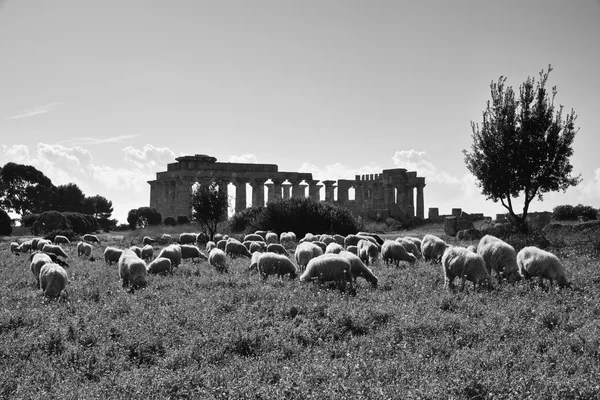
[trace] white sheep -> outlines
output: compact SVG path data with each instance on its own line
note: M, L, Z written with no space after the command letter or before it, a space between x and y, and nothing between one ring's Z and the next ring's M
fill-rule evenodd
M35 246L35 250L37 250L42 251L44 246L47 244L51 244L50 240L46 239L38 239L37 244L36 248Z
M347 251L358 256L358 247L355 245L351 245L347 247L346 250Z
M26 253L27 252L31 252L33 246L32 245L32 240L27 240L20 244L20 252Z
M248 248L251 254L257 251L260 252L266 251L267 247L267 246L266 242L262 241L255 241L251 242Z
M376 240L372 237L364 235L357 235L351 234L347 236L346 236L344 240L344 247L348 248L346 247L353 245L358 245L359 240L366 240L370 241L375 244L378 245Z
M294 279L297 275L297 271L295 266L287 256L279 254L266 252L262 254L258 259L257 266L259 272L265 281L269 275L277 274L280 279L285 275L289 275L290 279Z
M58 297L65 288L68 281L68 276L66 270L58 264L50 262L52 263L45 263L41 268L39 275L39 279L40 287L46 297Z
M467 249L468 250L474 253L477 253L477 249L476 246L472 245L470 245L466 247Z
M279 237L279 242L283 245L288 246L292 244L293 242L292 237L289 233L285 232L282 232Z
M11 242L10 245L10 249L11 253L16 254L18 255L21 250L21 247L19 243L15 242Z
M142 248L141 248L138 246L133 245L131 246L130 246L129 250L131 250L140 258L141 258L142 252Z
M323 254L322 250L319 246L315 245L311 242L304 242L296 247L294 257L298 266L302 269L306 267L308 263L311 259Z
M32 238L31 241L31 250L35 251L39 249L38 248L39 240L41 240L43 239L38 237L36 238Z
M361 277L371 283L373 287L377 287L378 283L378 278L373 274L372 270L367 267L358 256L350 252L346 251L341 251L339 255L346 258L350 263L351 267L351 271L354 281L356 281L357 277Z
M226 242L225 248L225 253L231 257L242 256L246 257L251 258L251 253L243 244L236 240L231 240L231 239Z
M300 282L305 282L315 280L319 282L338 282L349 283L352 287L353 280L350 261L343 256L332 254L330 255L323 255L310 260L304 272L300 278Z
M461 290L464 290L465 281L467 280L473 283L475 287L483 285L489 289L492 289L492 279L486 268L485 263L482 257L462 247L454 246L449 246L445 250L441 260L445 281L445 286L450 289L454 287L453 281L458 276L461 280Z
M377 245L370 241L366 239L361 239L357 245L358 255L361 260L367 265L370 263L374 263L377 259L379 255L379 249Z
M36 285L40 286L39 285L39 275L42 267L47 263L52 263L53 261L50 255L42 252L35 252L29 257L30 265L30 269L36 280Z
M216 244L217 243L222 240L227 240L223 234L217 233L215 235L214 233L213 240ZM263 239L264 241L264 236Z
M197 246L193 245L180 245L182 257L182 259L187 259L191 258L194 263L194 259L198 259L198 261L203 260L208 260L207 256L203 254Z
M267 245L266 251L271 253L275 253L287 256L290 254L288 252L282 244L276 243L271 243Z
M177 267L181 264L182 258L182 253L181 246L176 244L171 244L171 245L164 247L159 253L157 257L162 257L170 259L173 268Z
M153 248L154 247L150 244L146 244L141 250L141 258L145 260L147 260L152 259L154 251Z
M263 241L266 239L262 236L257 234L248 234L244 236L243 240L244 242L249 241Z
M402 238L408 240L409 240L414 243L417 247L419 249L423 248L422 247L422 240L416 237L406 236Z
M412 254L407 252L404 246L400 242L393 240L385 240L383 244L381 253L383 261L387 264L390 262L395 263L398 268L400 261L412 263L416 263L416 257Z
M160 238L159 239L159 243L162 245L168 245L172 243L172 236L169 234L162 234Z
M335 242L330 242L327 246L326 251L325 249L325 254L338 254L344 250L342 246L336 242L334 241Z
M228 241L226 240L228 239L222 239L216 242L216 248L221 249L219 250L225 251L225 248Z
M50 243L46 243L42 248L43 253L44 252L56 254L57 256L68 257L68 256L60 246L61 245L55 245Z
M337 243L342 246L344 246L345 238L345 237L339 234L334 234L333 237L336 243Z
M104 251L104 255L105 263L109 264L109 265L113 263L118 261L124 250L109 246L107 247L106 247Z
M86 242L91 242L95 243L100 242L99 238L95 235L91 234L84 234L82 240Z
M62 235L56 235L53 242L55 244L70 244L70 240L66 237Z
M319 237L311 233L306 233L304 237L300 241L300 243L309 242L313 242L318 240L319 238Z
M254 232L257 236L258 235L262 237L262 239L259 239L263 241L264 241L266 237L267 231L263 230L258 230Z
M294 232L290 231L288 232L287 233L289 237L293 243L297 242L297 236Z
M251 262L248 268L250 270L256 270L258 266L258 260L263 253L259 251L255 251L257 252L253 252L252 255Z
M335 242L335 240L332 235L326 234L322 234L318 240L328 245L333 242Z
M179 237L179 244L194 244L196 243L198 234L194 233L181 233Z
M146 263L140 258L139 258L135 252L129 249L125 249L121 255L118 262L119 270L119 275L122 280L123 288L128 286L132 289L146 287L147 269Z
M156 240L148 236L144 236L143 241L142 239L142 244L143 246L150 245L154 244Z
M404 247L406 251L410 253L417 259L422 259L422 255L421 252L420 247L421 246L417 247L416 243L411 240L408 239L403 237L399 237L395 239L395 240L400 243Z
M498 282L502 282L503 278L510 279L519 279L519 269L517 263L517 255L515 250L511 245L496 237L491 235L485 235L480 241L477 248L476 253L484 259L487 270L490 274L495 271Z
M445 251L448 246L443 240L436 236L430 234L426 234L422 241L421 248L421 252L425 261L433 260L436 263L440 261Z
M90 257L92 252L93 246L90 244L83 241L80 241L77 245L77 251L78 257L82 256L83 255L87 257Z
M267 244L276 243L278 242L278 236L276 233L272 232L268 232L265 236L265 241Z
M323 242L316 240L318 241L314 241L310 242L312 244L317 246L321 248L323 254L325 252L327 245Z
M213 248L210 252L208 256L208 260L209 264L215 268L219 272L228 272L226 255L224 251L218 248Z
M214 248L216 247L216 243L213 241L208 241L205 246L205 251L208 253Z
M163 257L158 257L148 264L147 269L148 273L155 274L161 274L172 273L172 267L171 260L167 258Z
M571 285L567 278L565 270L557 257L551 253L533 246L522 248L517 255L517 264L520 275L525 279L530 279L533 277L539 277L540 286L543 286L543 279L549 279L551 288L555 280L559 287L570 287Z

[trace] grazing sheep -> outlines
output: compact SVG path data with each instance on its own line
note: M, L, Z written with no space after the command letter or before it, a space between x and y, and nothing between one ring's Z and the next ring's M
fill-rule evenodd
M216 247L216 243L213 241L208 241L206 244L206 245L205 249L207 253L211 251L212 249Z
M286 233L288 234L288 235L293 243L297 242L297 237L295 233L291 231Z
M412 254L407 252L404 246L400 242L392 240L386 240L383 244L381 253L383 261L387 264L390 262L395 263L397 268L402 260L411 263L416 262L416 257Z
M344 246L345 238L344 236L338 234L334 234L333 237L336 243L337 243L342 246Z
M31 252L33 246L32 245L32 240L28 240L20 244L20 252L24 253L29 252Z
M251 253L243 244L236 240L231 240L231 239L226 242L225 248L225 254L233 258L239 256L243 256L251 258Z
M362 231L357 233L357 236L364 236L373 238L378 246L380 246L382 245L384 241L378 234L367 232L362 232Z
M313 251L311 247L306 245L308 241L297 246L295 250L294 257L299 268L303 270L311 259L315 257Z
M214 233L213 240L216 244L217 243L222 240L225 239L226 241L226 239L223 234L217 233L215 235Z
M131 246L129 249L133 251L139 258L141 258L142 250L143 249L137 246Z
M336 242L335 241L328 244L326 250L325 249L325 254L338 254L344 250L342 246Z
M182 257L182 253L181 246L176 244L172 244L163 248L159 253L157 257L161 257L168 258L171 262L172 268L177 267L181 264Z
M122 254L123 250L113 247L107 246L104 251L104 255L105 263L109 264L109 265L113 263L114 262L118 262L119 259Z
M257 266L259 272L265 281L269 275L277 274L280 279L285 275L289 275L290 279L294 279L297 275L297 271L295 266L287 256L279 254L266 252L262 254L258 259Z
M42 240L42 238L32 238L31 241L31 249L34 251L38 250L39 239L40 240Z
M208 256L208 260L209 264L215 268L219 272L228 272L227 264L226 255L224 251L218 248L213 248L210 252Z
M53 242L55 244L70 244L70 240L66 237L61 235L56 235Z
M195 233L181 233L179 237L179 244L195 244L197 240L197 234Z
M279 242L283 245L289 245L293 243L292 237L289 233L285 232L282 232L279 237Z
M466 247L467 249L468 250L474 253L477 253L477 249L474 245L470 245Z
M202 260L206 260L208 259L200 250L197 246L191 245L180 245L182 257L182 259L186 259L191 258L193 262L196 257L198 261Z
M324 242L318 241L313 241L309 243L311 243L321 248L322 252L324 253L327 247L327 246Z
M85 257L90 257L93 249L92 245L83 241L81 241L77 244L77 248L78 258L82 255L87 256Z
M226 243L227 245L227 241L226 239L222 239L217 242L216 247L221 250L225 251Z
M201 232L197 234L196 244L205 244L209 239L208 234L204 232Z
M276 253L282 255L288 256L289 254L288 252L282 244L276 243L271 243L267 245L266 251L272 253Z
M347 236L346 236L344 240L344 247L348 248L346 247L353 245L358 245L359 240L367 240L377 245L377 244L376 240L372 237L363 235L357 235L351 234Z
M42 267L47 263L52 263L53 261L50 255L42 252L35 252L29 257L30 265L30 269L36 280L36 285L39 286L39 275Z
M16 254L18 255L21 249L21 246L16 242L11 242L10 245L10 249L11 253Z
M421 252L425 261L433 260L436 263L440 261L445 251L448 246L443 240L436 236L430 234L426 234L423 238L421 248Z
M361 277L371 283L373 287L377 287L378 283L378 278L373 274L372 270L367 267L358 256L350 252L346 251L341 251L339 255L346 258L350 263L351 267L351 271L354 281L356 281L357 277Z
M322 234L319 239L319 241L324 243L327 245L328 245L333 242L335 242L335 240L332 235L326 234Z
M46 263L40 268L39 277L40 288L46 297L58 297L65 288L68 281L68 276L66 270L58 264L50 262L51 263Z
M486 235L480 240L476 253L484 259L488 273L495 271L498 282L502 282L503 278L510 279L519 279L519 269L517 263L517 257L515 249L511 245L496 237L491 235Z
M142 244L143 246L150 245L154 244L156 240L148 236L144 236L143 241L142 239Z
M145 260L147 260L152 259L153 255L153 246L150 244L146 244L141 250L141 258Z
M266 242L262 241L254 241L250 243L249 248L250 253L253 253L257 251L261 252L266 251L267 247L267 246Z
M306 233L304 237L300 241L300 243L318 241L319 237L310 233Z
M172 236L168 234L162 234L160 238L159 239L159 243L162 245L168 245L172 243Z
M358 256L358 247L355 245L351 245L346 248L346 252L347 251Z
M404 238L400 237L395 239L398 243L402 244L406 251L410 253L417 259L422 259L422 256L420 248L411 240Z
M361 239L357 245L358 255L361 260L367 265L370 263L374 263L377 259L379 255L379 249L377 245L370 241L365 239Z
M352 286L353 280L350 261L346 258L340 255L332 255L334 254L325 256L323 255L310 260L304 272L300 278L300 282L305 282L315 280L319 282L342 282L351 284Z
M84 240L82 241L96 243L100 242L99 238L95 235L91 234L85 234L82 239Z
M253 252L252 255L251 262L248 268L250 270L256 270L258 267L258 260L263 253L259 251L255 251L257 252Z
M68 256L60 246L61 245L56 245L48 243L43 246L42 251L44 252L56 254L58 256L64 257L68 257Z
M559 287L570 287L571 285L567 278L566 273L558 258L551 253L533 246L522 248L517 255L517 264L520 275L525 279L530 279L533 277L539 277L540 286L543 286L543 279L549 279L551 288L555 280Z
M172 273L172 267L171 260L167 258L163 257L158 257L148 264L147 269L148 273L155 274L163 274Z
M276 233L272 232L268 232L265 236L265 241L267 244L276 243L278 242L278 236Z
M492 288L492 279L486 268L485 262L481 256L470 251L465 248L456 246L450 246L445 249L441 262L443 269L445 281L445 286L451 290L454 286L453 282L455 277L461 278L461 291L464 290L465 281L467 280L473 283L475 287L483 285L490 289Z
M418 238L414 237L406 236L402 238L413 242L417 247L420 251L421 253L422 244L422 240Z
M263 241L266 239L262 236L257 234L248 234L244 236L243 240L244 242L249 241Z
M254 234L261 236L261 241L264 241L266 237L267 231L262 230L258 230L254 232L256 233Z
M119 270L119 275L122 280L123 288L128 286L133 289L145 287L146 286L147 268L146 264L142 259L138 257L136 253L129 249L125 249L121 255L118 262Z
M37 245L35 249L36 250L42 251L44 246L47 244L51 244L51 242L49 240L45 239L39 239L37 243Z

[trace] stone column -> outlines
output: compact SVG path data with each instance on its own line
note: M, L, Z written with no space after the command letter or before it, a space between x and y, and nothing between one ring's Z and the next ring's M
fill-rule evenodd
M325 201L328 202L333 203L334 201L334 193L335 185L336 181L330 180L327 180L322 182L325 186Z
M395 202L394 194L393 190L394 190L393 186L389 185L390 184L387 184L383 185L383 198L384 206L386 206L390 204L394 204Z
M338 204L342 206L347 206L349 202L348 197L348 193L349 187L344 181L343 184L339 184L338 187Z
M423 190L425 185L424 184L422 185L418 185L417 188L417 200L416 213L417 217L424 218L424 194Z
M301 184L302 180L290 180L291 186L291 197L294 198L299 198L301 199L306 197L305 194L305 188L308 186L304 184Z
M246 187L247 180L245 179L236 178L232 183L235 185L236 189L235 212L240 212L246 209L246 201L247 203L246 194L247 194Z
M307 181L309 188L309 198L310 198L316 201L320 201L320 189L324 186L319 184L318 185L319 180L309 180L311 181Z
M285 180L277 179L272 179L273 183L273 197L274 201L277 201L282 199L282 185L284 181Z
M412 206L414 209L414 186L407 186L407 205Z
M264 185L267 187L267 203L269 203L275 201L274 186L274 184L273 183L269 183Z
M252 188L252 206L264 206L264 187L266 180L264 179L257 178L249 182Z
M355 194L355 203L358 208L362 208L364 204L364 196L362 184L361 184L357 182L357 183L354 184Z
M283 193L282 197L284 200L288 200L290 197L290 190L292 186L292 184L290 183L282 183L281 185Z

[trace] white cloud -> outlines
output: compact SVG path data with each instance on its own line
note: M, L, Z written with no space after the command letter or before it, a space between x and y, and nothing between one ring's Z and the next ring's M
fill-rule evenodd
M32 117L41 114L49 112L62 104L61 102L55 102L40 106L37 106L19 113L15 115L9 117L5 117L6 120L11 119L18 119Z
M5 145L2 145L3 154L9 161L22 164L29 160L30 156L28 147L24 145L13 145L9 147ZM3 166L6 163L2 163Z
M240 156L229 155L229 162L236 163L258 163L256 156L253 154L244 154Z
M582 182L578 188L581 193L583 198L589 199L593 199L597 200L600 196L600 167L593 172L593 178L587 181Z
M423 151L417 151L413 149L408 151L396 151L392 158L394 165L399 168L404 168L410 171L416 171L419 176L425 177L427 182L443 183L453 185L461 183L461 179L453 176L444 171L440 172L436 166L431 162L427 153Z
M156 147L147 143L141 150L130 146L123 148L125 159L133 163L139 168L156 170L158 169L163 170L167 164L175 162L176 154L168 148L164 147Z

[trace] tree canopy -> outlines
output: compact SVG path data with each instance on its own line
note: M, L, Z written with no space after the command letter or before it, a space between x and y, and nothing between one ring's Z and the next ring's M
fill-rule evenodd
M498 81L490 83L491 97L484 111L482 124L471 122L473 143L471 152L463 151L467 168L477 179L478 185L485 196L495 202L500 201L520 229L526 229L526 219L530 203L536 197L542 202L544 193L561 190L565 191L568 187L577 185L581 180L579 176L572 176L573 168L569 160L573 153L572 145L577 130L575 126L576 115L573 110L563 118L563 106L555 107L554 100L557 93L556 86L552 88L551 97L546 89L547 79L552 69L550 65L547 72L541 71L538 81L530 77L520 86L518 99L511 86L505 86L506 78L501 76ZM516 215L513 200L523 194L523 209L521 215Z
M221 181L217 180L207 184L203 184L193 191L190 202L192 220L207 230L211 241L217 231L218 223L227 219L228 197L226 187Z
M53 197L53 193L55 188L50 179L34 167L29 165L25 165L9 162L0 169L0 206L7 211L11 211L21 215L28 213L38 213L50 208Z

